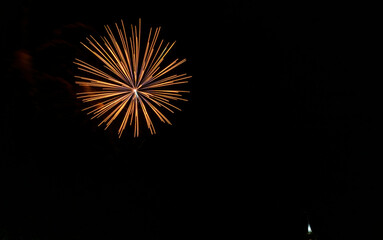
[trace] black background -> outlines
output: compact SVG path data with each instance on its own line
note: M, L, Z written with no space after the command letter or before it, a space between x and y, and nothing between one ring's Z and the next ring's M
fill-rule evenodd
M382 134L381 87L379 36L380 20L370 6L366 12L361 7L307 6L275 6L268 8L245 1L222 1L216 4L204 2L80 1L50 2L14 1L2 7L2 82L0 197L0 237L14 239L89 239L97 238L170 239L215 238L240 235L245 232L259 238L266 225L270 239L303 239L309 218L314 232L322 239L362 239L375 231L381 222L380 196L382 179L380 172ZM182 110L170 116L173 126L156 125L158 134L151 136L146 132L135 139L129 128L120 140L114 128L104 131L81 110L84 105L74 97L76 91L74 58L87 54L79 43L90 35L105 35L104 25L124 20L126 24L137 24L140 17L144 32L150 27L162 26L161 37L168 41L178 41L169 57L188 60L179 70L194 76L186 87L191 91L188 103L180 103Z

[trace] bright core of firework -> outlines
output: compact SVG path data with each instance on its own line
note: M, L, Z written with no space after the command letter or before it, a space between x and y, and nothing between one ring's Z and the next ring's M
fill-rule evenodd
M75 77L79 79L76 83L83 87L83 92L78 93L78 97L85 103L92 103L84 110L93 115L92 118L103 118L99 125L105 124L105 130L120 116L121 121L118 133L120 138L128 123L134 127L134 137L139 136L139 122L141 118L145 119L146 125L152 134L156 134L151 115L158 117L160 121L171 124L167 117L160 111L164 109L173 113L173 109L181 110L173 105L172 101L179 100L187 101L181 94L189 91L176 90L175 86L187 83L187 79L191 77L184 74L167 75L170 71L186 61L186 58L180 61L177 59L165 66L161 66L165 57L176 42L163 46L163 39L157 44L160 28L156 28L154 32L150 29L144 50L141 46L141 19L138 27L131 25L131 35L128 39L123 20L120 27L116 22L115 26L117 34L114 34L109 26L105 26L108 37L102 37L100 42L91 36L87 38L88 44L81 43L87 49L100 61L102 68L97 67L79 59L74 62L84 75Z
M133 88L133 92L135 93L136 97L138 97L138 93L136 88Z

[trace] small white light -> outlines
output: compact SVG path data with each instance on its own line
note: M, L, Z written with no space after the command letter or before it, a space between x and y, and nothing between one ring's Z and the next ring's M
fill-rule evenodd
M308 224L308 233L312 233L312 232L310 224Z

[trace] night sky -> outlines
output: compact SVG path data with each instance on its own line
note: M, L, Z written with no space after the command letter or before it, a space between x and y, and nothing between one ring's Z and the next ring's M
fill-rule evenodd
M217 4L195 1L186 2L156 1L69 1L62 2L13 1L2 6L1 50L2 72L1 82L0 239L216 239L227 237L238 240L245 232L253 239L258 239L266 229L270 235L266 239L303 239L309 218L313 230L322 240L364 239L382 226L382 156L382 102L381 51L378 47L381 18L372 11L363 11L357 6L351 8L309 7L303 11L291 6L277 10L254 4L249 1L221 1ZM85 106L75 97L78 90L74 76L79 73L72 61L88 54L80 44L88 35L105 36L104 25L124 20L126 24L137 24L141 17L143 32L152 27L162 26L160 37L168 42L177 41L169 56L169 61L178 58L188 60L176 70L194 76L185 87L192 92L185 95L190 101L178 104L183 110L168 115L173 125L156 124L157 135L151 136L147 130L134 139L131 127L118 139L116 124L106 131L80 110Z

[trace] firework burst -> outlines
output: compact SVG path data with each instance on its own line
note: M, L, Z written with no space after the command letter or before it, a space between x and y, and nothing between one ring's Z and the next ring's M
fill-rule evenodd
M176 85L188 83L187 79L191 77L184 74L178 74L169 75L168 73L186 61L177 59L163 67L161 65L164 59L176 42L163 44L163 40L157 43L160 27L154 30L150 29L146 43L145 50L141 49L141 19L138 27L131 25L131 35L128 39L124 24L121 19L121 28L116 22L115 27L118 34L114 35L110 26L105 26L107 36L101 37L101 43L91 36L87 40L87 44L80 43L87 49L104 65L101 69L77 58L74 62L84 74L83 76L76 76L78 85L82 86L83 92L78 93L78 98L85 103L92 103L89 107L83 109L94 118L103 118L99 125L105 124L106 130L119 115L122 119L118 131L119 138L128 124L134 128L134 137L139 137L139 120L143 117L151 134L156 134L151 115L155 116L164 123L172 124L161 110L173 112L180 109L171 103L176 100L188 101L181 96L188 91L176 90Z

